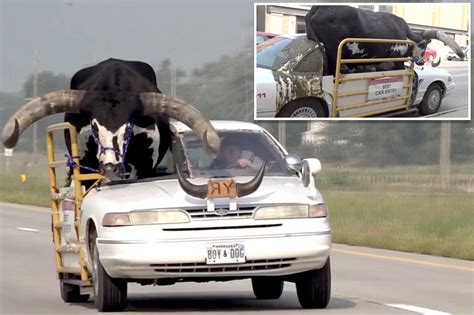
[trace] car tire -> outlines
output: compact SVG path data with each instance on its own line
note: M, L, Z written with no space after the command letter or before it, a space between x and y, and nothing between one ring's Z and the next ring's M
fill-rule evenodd
M124 310L127 305L127 280L112 278L107 274L100 261L96 241L97 236L95 231L91 234L90 249L92 268L92 279L94 291L94 301L95 305L100 312L120 311Z
M306 309L310 309L319 308L319 309L326 308L329 302L331 293L331 280L330 261L329 257L324 266L320 269L311 270L300 274L296 280L296 286L298 299L302 307Z
M60 280L60 290L61 296L64 302L69 303L84 303L88 301L90 296L88 295L90 294L81 295L80 292L80 287L77 285L70 284L68 283L64 283L63 280Z
M306 99L296 100L289 103L284 106L278 113L276 117L297 118L310 118L327 117L323 104L318 99L314 98L308 98Z
M280 278L274 277L256 277L252 279L252 286L254 294L257 299L279 299L281 296L283 291L284 283Z
M422 101L418 107L420 114L424 115L428 115L436 113L441 105L443 94L443 90L439 84L434 83L429 86L424 95Z

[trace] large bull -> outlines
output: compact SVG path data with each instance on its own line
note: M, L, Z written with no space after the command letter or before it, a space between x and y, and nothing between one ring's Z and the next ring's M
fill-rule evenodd
M19 109L9 120L3 130L3 142L6 148L14 147L20 136L31 124L49 115L65 112L65 121L76 127L79 135L80 162L83 172L100 172L110 179L123 178L124 173L132 172L132 177L139 178L149 177L155 175L155 168L171 145L171 132L169 128L169 117L178 120L190 127L204 144L204 149L210 154L219 152L220 143L219 136L209 121L203 117L199 111L192 106L176 98L163 95L157 87L156 77L152 67L143 62L108 59L94 66L83 69L76 73L71 80L71 90L52 92L34 99ZM242 196L253 193L262 181L264 170L264 165L255 177L247 183L237 184L238 195ZM186 192L196 197L205 198L203 187L190 184L178 170L180 183ZM69 137L66 132L66 142L69 148Z
M65 120L75 126L79 134L80 163L84 172L99 171L112 180L131 172L133 177L141 178L152 176L155 168L171 145L168 119L172 118L181 121L190 127L204 143L204 147L211 153L217 153L219 149L219 137L208 120L204 118L198 110L176 98L163 95L157 87L155 74L151 66L143 62L108 59L94 66L83 69L76 73L71 80L71 90L51 92L34 99L18 110L9 120L3 130L3 143L8 148L15 147L19 137L31 124L49 115L65 112ZM69 137L65 136L69 148Z
M328 63L328 75L334 75L336 66L338 45L344 38L371 38L411 40L416 43L415 53L417 62L421 63L428 43L433 39L437 39L449 46L459 57L465 56L458 44L450 37L441 31L429 30L419 33L413 32L403 19L395 15L384 12L375 12L348 6L313 6L306 16L306 30L308 39L317 40L323 43L326 51ZM343 58L375 58L392 57L411 56L412 52L408 46L403 44L390 44L350 43L344 47L342 54ZM404 69L403 62L397 62L392 69Z

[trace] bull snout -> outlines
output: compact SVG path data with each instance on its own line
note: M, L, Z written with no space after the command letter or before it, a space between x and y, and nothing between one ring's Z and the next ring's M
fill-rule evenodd
M100 170L102 174L103 175L109 179L112 180L116 180L121 179L119 172L120 170L120 166L117 164L107 163L105 164L101 164L100 166Z

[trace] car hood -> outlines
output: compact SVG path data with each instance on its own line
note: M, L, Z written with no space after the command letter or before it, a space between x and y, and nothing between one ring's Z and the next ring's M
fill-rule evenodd
M160 180L149 182L104 186L99 189L91 191L84 199L83 207L89 207L107 209L114 212L124 212L133 210L146 209L196 207L206 207L207 203L206 199L201 199L193 197L185 193L181 188L177 179L171 179L169 180ZM303 187L301 181L298 177L278 176L265 177L257 191L247 196L242 197L237 200L237 205L258 205L267 204L300 203L316 204L324 202L322 196L317 190L313 196L309 196L310 192L308 188ZM216 205L225 206L229 204L229 199L216 199ZM238 182L248 182L253 177L245 176L233 178ZM195 184L206 184L208 179L192 179L191 182Z

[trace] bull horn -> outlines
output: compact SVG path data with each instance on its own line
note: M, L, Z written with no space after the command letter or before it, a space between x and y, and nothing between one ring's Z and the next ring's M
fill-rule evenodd
M449 36L445 33L440 31L432 30L428 30L423 32L423 37L426 39L436 39L444 43L452 49L460 58L464 58L465 56L464 52L462 50L459 45L455 42L453 38Z
M246 183L238 183L236 184L238 197L240 197L248 195L256 191L260 185L263 179L265 167L266 163L264 162L261 167L257 174L253 179Z
M182 189L188 194L195 197L203 199L207 197L208 188L207 184L200 185L196 185L189 182L182 174L179 166L177 166L177 171L179 183ZM236 186L237 192L237 196L240 197L248 195L256 191L260 185L263 179L265 167L265 163L263 163L260 169L257 174L253 179L248 182L244 183L237 183Z
M75 90L63 90L44 94L43 96L35 98L21 107L7 122L3 129L2 140L5 147L12 148L16 145L21 134L31 125L37 121L49 115L64 112L74 112L78 111L80 101L86 92Z
M201 185L197 185L193 184L187 180L183 176L179 165L176 165L177 172L179 183L181 187L186 193L190 195L198 198L205 199L207 195L208 189L208 188L207 184Z
M200 140L203 141L205 151L212 154L217 154L219 151L220 141L217 133L209 121L203 117L201 113L194 107L177 98L164 95L159 93L151 92L147 93L140 93L141 100L144 105L144 115L165 115L169 117L182 122L192 129L197 135Z

